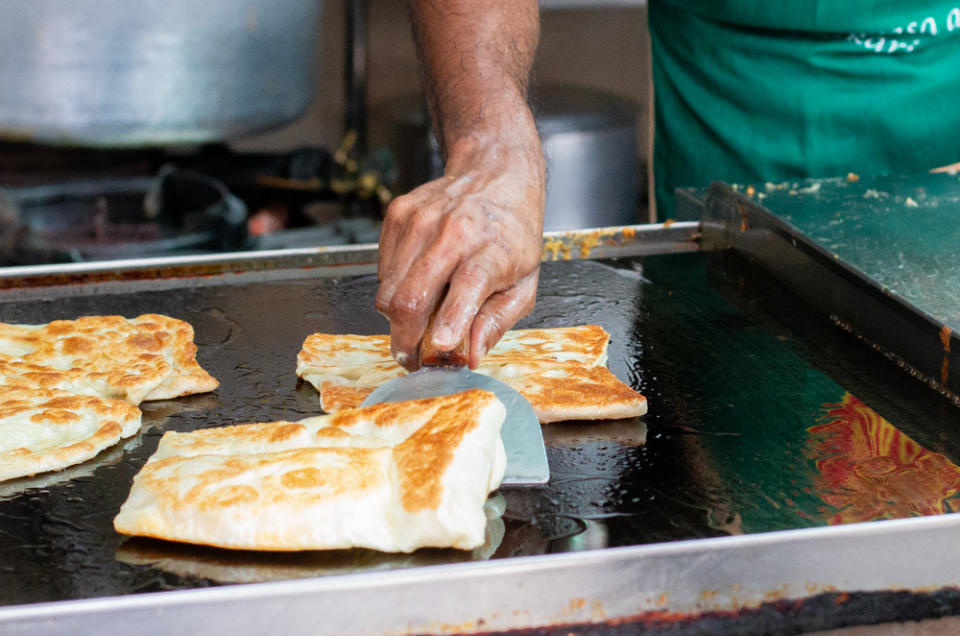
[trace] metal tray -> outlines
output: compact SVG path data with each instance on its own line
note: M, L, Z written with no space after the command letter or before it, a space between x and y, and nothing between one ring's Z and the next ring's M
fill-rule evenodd
M489 504L488 544L471 554L440 549L395 556L362 551L273 555L218 550L119 537L110 524L134 477L165 431L317 414L317 393L295 379L295 356L304 337L314 331L379 333L388 326L372 309L375 289L371 246L0 272L0 321L38 322L90 313L165 312L195 324L200 362L223 382L214 394L147 405L141 435L70 471L0 484L0 632L32 634L126 632L418 633L523 629L564 630L577 623L598 630L668 626L677 633L795 631L959 613L956 534L960 517L938 514L956 509L960 454L960 410L831 322L732 251L696 251L699 226L679 223L550 235L547 240L537 308L520 326L553 326L596 321L612 333L609 368L648 396L651 411L643 420L559 423L544 428L553 479L543 488L502 488ZM844 481L821 469L839 454L831 439L865 429L907 450L885 474L921 487L921 498L876 483ZM869 475L876 457L853 454L850 466ZM917 462L933 462L939 471L926 475Z

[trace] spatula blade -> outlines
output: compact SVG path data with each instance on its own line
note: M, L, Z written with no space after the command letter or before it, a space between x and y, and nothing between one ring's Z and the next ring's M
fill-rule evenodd
M476 388L487 390L496 394L506 408L506 416L501 432L507 459L503 485L539 485L549 482L549 468L540 424L532 407L521 394L509 386L488 376L473 372L465 368L429 367L389 381L374 390L362 403L363 407L385 402L394 402L446 395Z

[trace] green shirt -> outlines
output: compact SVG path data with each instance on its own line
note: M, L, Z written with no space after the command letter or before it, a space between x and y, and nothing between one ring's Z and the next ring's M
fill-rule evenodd
M674 188L707 185L715 178L741 184L785 181L805 177L830 177L857 174L909 173L960 161L960 0L849 0L649 0L656 112L654 170L659 217L672 216Z

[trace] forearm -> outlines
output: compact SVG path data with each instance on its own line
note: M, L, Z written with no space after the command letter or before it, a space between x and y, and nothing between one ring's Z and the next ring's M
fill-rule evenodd
M428 105L438 141L446 158L455 153L458 143L483 142L485 137L510 138L519 146L538 146L533 119L527 107L527 85L539 34L539 10L536 0L410 0L410 7Z
M534 120L527 104L527 80L534 57L539 26L536 0L409 0L431 116L446 160L445 177L426 183L395 199L388 207L381 232L378 271L381 282L375 306L391 320L391 344L397 361L412 369L432 310L437 307L431 345L439 351L449 351L466 338L472 368L509 327L533 309L541 250L545 189L544 160Z

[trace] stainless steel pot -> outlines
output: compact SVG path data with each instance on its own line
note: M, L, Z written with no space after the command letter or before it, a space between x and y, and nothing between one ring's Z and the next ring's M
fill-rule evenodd
M637 136L638 106L630 100L592 89L566 86L545 86L537 89L532 101L548 169L546 196L545 230L552 231L638 223L640 182ZM397 157L399 180L397 190L402 192L442 174L443 165L430 130L425 108L419 99L410 98L397 101L391 111L391 148Z
M98 0L90 3L73 0L0 0L0 138L48 143L99 146L133 146L195 143L228 139L288 123L304 110L310 99L316 28L323 0Z

